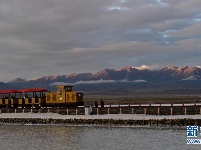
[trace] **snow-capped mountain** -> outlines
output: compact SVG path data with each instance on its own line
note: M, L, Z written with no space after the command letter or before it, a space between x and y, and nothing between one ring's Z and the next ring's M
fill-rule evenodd
M19 78L13 80L9 82L8 83L8 84L13 86L28 87L42 87L40 86L46 87L52 85L55 83L78 84L93 83L93 82L97 84L107 80L111 82L103 82L106 83L113 83L117 82L118 84L122 83L126 84L127 83L131 84L138 83L134 81L145 81L140 83L143 84L152 84L156 85L165 86L172 84L173 87L176 81L179 84L187 84L187 80L189 82L201 81L201 68L197 67L182 66L180 67L172 66L170 65L158 70L138 69L136 67L128 66L123 67L116 69L104 69L94 74L87 72L89 73L72 73L64 75L52 76L46 76L30 80L27 80ZM196 84L197 87L200 84ZM91 82L86 82L89 81Z

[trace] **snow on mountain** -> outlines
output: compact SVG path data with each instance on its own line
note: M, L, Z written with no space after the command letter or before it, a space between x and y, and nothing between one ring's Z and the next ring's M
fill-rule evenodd
M126 66L115 70L116 69L104 69L94 74L87 72L89 73L72 73L64 75L52 76L46 76L39 78L28 80L18 78L9 82L8 83L8 84L16 86L28 87L32 87L36 86L39 87L43 85L45 86L49 85L53 83L69 83L73 84L94 83L100 83L104 81L104 83L110 83L106 81L106 80L114 82L124 83L128 83L128 82L132 83L144 83L154 83L159 84L163 82L176 81L188 81L201 80L201 68L195 67L184 66L178 67L169 65L159 70L150 70L144 65L145 66L141 66L141 70L137 67ZM123 81L127 81L127 82L123 82Z
M98 80L102 79L106 80L110 80L111 77L112 79L114 74L115 76L115 70L111 69L106 69L102 70L93 75L92 80Z
M163 71L168 70L173 70L174 71L178 69L179 68L171 65L165 67L161 70L165 70Z
M51 76L45 76L37 78L33 78L26 81L31 81L44 80L53 80L58 76L54 76L50 75Z
M134 67L135 69L140 70L159 70L161 68L157 65L153 65L147 66L148 65L143 65L139 67Z
M180 66L182 67L177 68L177 70L171 75L174 77L178 79L182 79L180 80L193 76L197 76L201 75L201 69L196 67Z
M200 80L201 79L200 76L190 76L181 80L184 80L182 81L193 80Z
M77 73L70 73L72 74L67 74L66 77L73 77L77 76Z
M135 67L127 66L123 67L122 67L118 69L115 70L118 71L128 71L129 72L133 69L135 69Z

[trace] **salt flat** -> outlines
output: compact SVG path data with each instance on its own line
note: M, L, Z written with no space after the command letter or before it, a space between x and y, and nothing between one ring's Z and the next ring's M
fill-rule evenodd
M181 119L185 118L196 119L201 119L201 115L153 115L135 114L115 114L97 115L62 115L55 113L1 113L0 116L0 118L42 118L47 119L45 118L60 119L97 119L115 119L130 120L128 119L135 120L141 120L158 119L165 119L163 118L170 119Z

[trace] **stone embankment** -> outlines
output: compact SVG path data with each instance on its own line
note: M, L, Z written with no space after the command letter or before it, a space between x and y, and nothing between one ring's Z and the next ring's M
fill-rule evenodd
M154 119L144 120L120 119L82 119L70 118L66 119L40 118L0 118L0 123L1 125L8 124L18 124L22 125L29 124L49 124L72 125L85 125L83 126L89 125L96 126L100 125L109 126L146 126L151 127L155 126L162 127L170 127L179 126L196 125L201 126L201 119L190 119L186 118L182 119Z

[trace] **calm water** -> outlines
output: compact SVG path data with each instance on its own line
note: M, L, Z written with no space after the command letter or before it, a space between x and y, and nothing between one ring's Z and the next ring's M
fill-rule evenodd
M128 128L124 127L120 128L104 127L77 127L55 126L31 126L10 125L8 126L4 125L0 127L0 150L98 150L149 150L168 150L201 149L201 145L186 145L186 130L160 129L138 128Z

